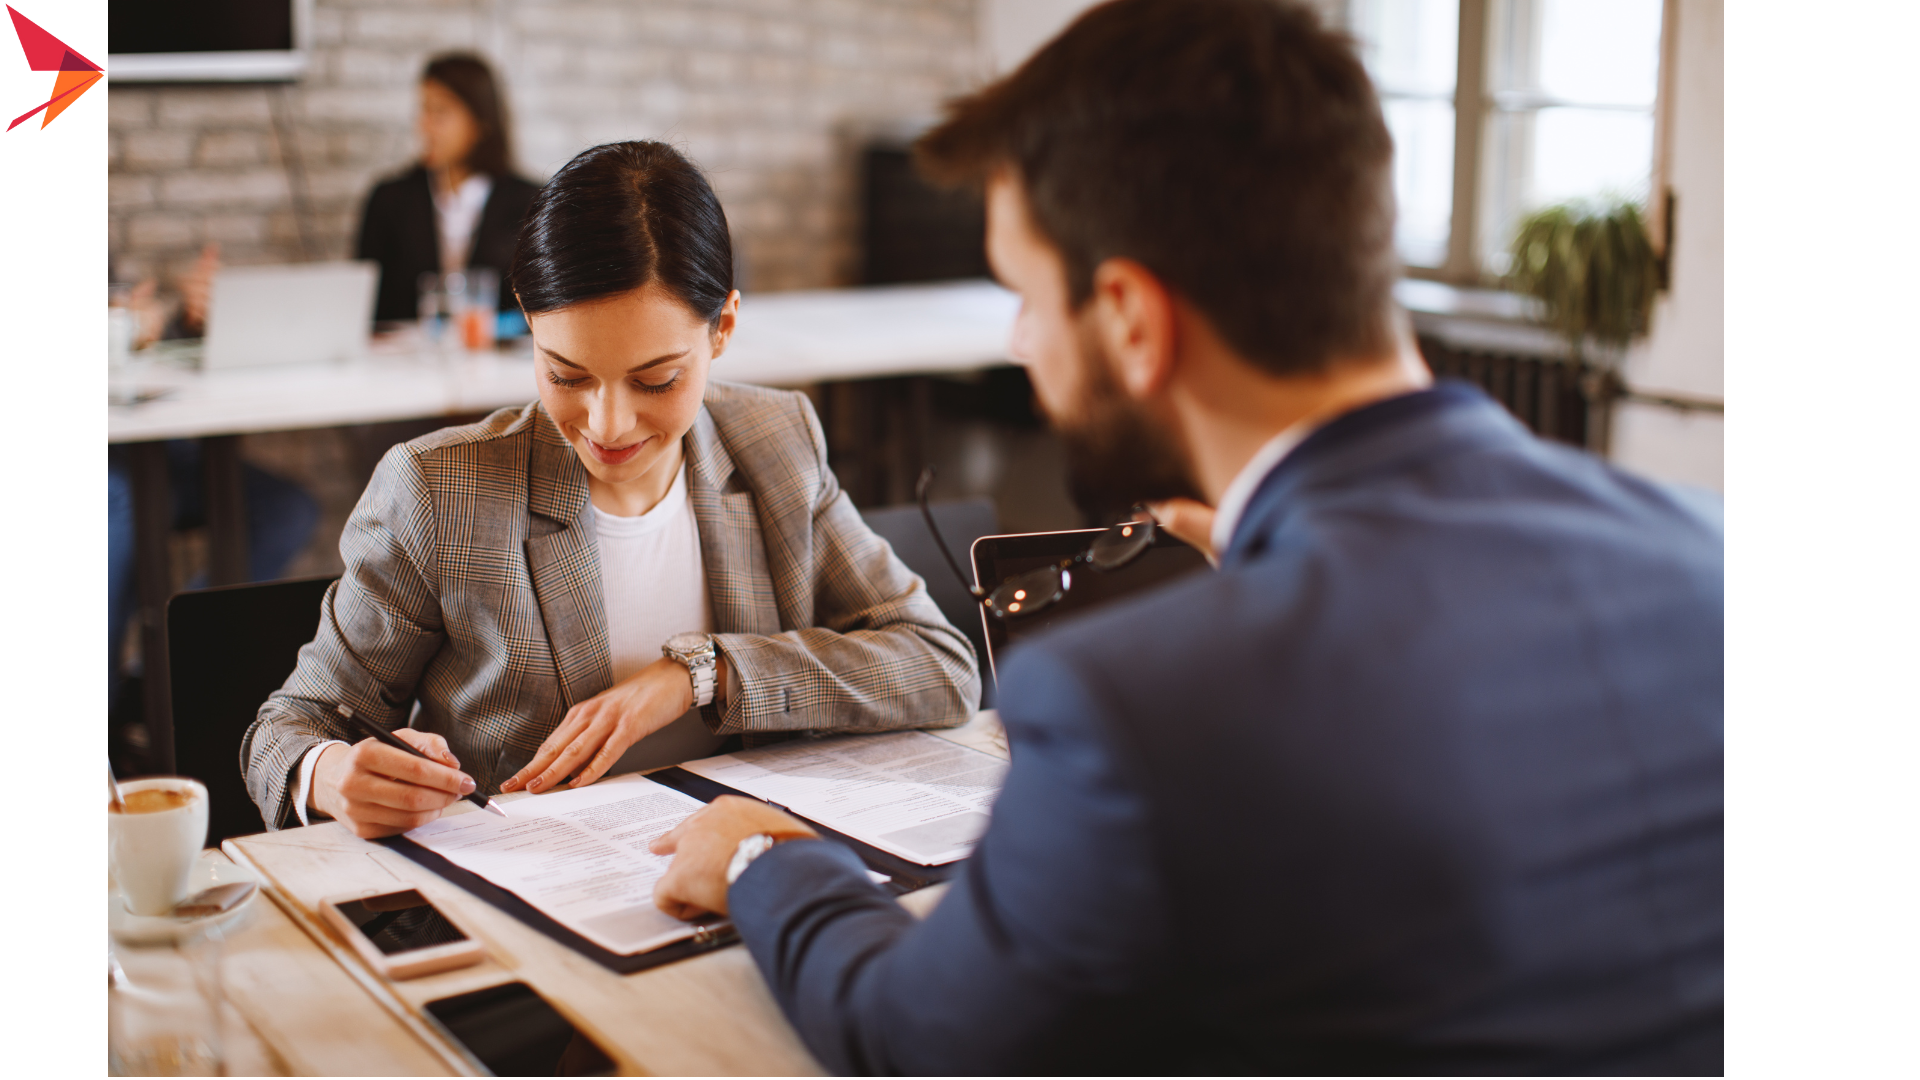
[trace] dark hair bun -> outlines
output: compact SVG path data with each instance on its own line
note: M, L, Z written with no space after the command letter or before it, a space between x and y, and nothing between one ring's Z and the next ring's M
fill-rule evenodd
M656 141L630 141L594 146L571 159L536 195L520 231L510 283L527 315L545 312L659 283L707 322L717 319L733 289L733 258L727 221L721 205L699 168L672 147Z

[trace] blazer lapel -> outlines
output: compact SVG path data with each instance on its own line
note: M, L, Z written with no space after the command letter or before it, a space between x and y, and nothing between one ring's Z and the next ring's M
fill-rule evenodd
M771 635L782 630L762 531L753 494L741 481L708 408L703 408L683 442L688 460L689 494L697 522L715 632Z
M528 568L564 697L568 708L601 692L612 684L607 625L594 526L589 507L588 477L584 467L544 410L536 406L537 419L530 437L528 480L531 535L524 543Z

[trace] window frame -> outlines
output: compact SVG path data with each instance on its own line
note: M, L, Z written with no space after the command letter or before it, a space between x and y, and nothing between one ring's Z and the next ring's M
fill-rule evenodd
M1502 105L1489 87L1492 41L1491 15L1496 0L1460 0L1453 105L1454 116L1453 179L1450 223L1445 257L1438 267L1403 265L1404 276L1468 287L1498 287L1502 280L1479 261L1479 241L1490 195L1486 187L1491 149L1488 138L1489 118ZM1661 29L1655 99L1652 108L1654 126L1646 218L1655 253L1664 264L1671 237L1673 197L1669 183L1672 87L1678 0L1662 0ZM1351 5L1343 5L1342 16L1345 26L1353 27Z

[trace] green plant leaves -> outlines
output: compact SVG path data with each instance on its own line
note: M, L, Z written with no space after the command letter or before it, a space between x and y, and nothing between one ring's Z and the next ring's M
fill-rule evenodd
M1613 351L1623 351L1633 338L1646 334L1660 270L1637 203L1617 200L1575 201L1541 209L1523 219L1510 246L1513 268L1507 279L1511 288L1542 301L1550 324L1567 339L1575 359L1582 357L1589 339Z

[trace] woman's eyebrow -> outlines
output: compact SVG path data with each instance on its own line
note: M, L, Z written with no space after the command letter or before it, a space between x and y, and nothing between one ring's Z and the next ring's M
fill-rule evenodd
M675 353L660 356L632 367L626 373L631 374L686 357L692 350L688 348ZM585 371L586 367L572 361L544 346L540 346L540 351L549 358L570 368Z

